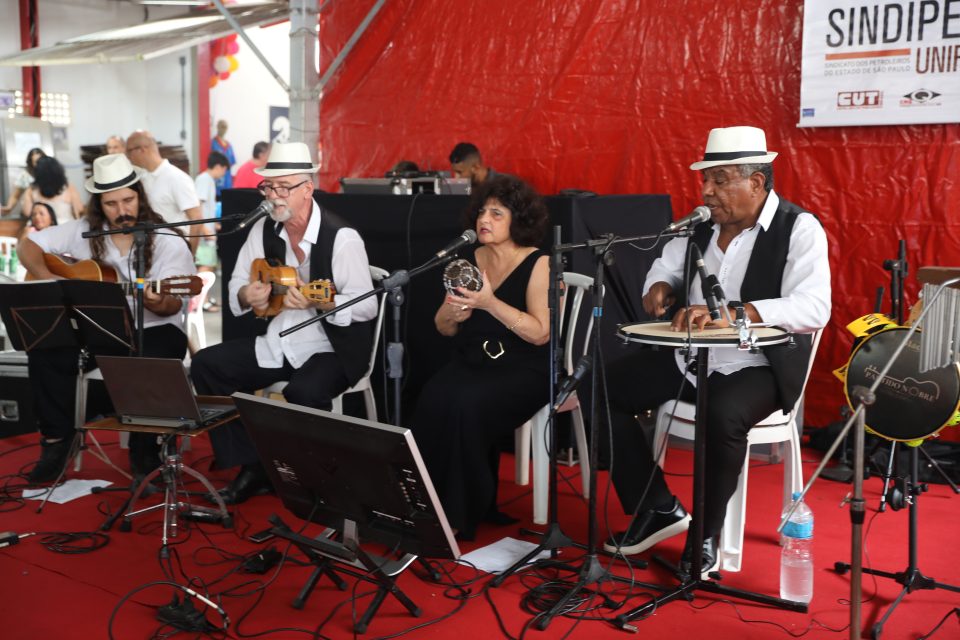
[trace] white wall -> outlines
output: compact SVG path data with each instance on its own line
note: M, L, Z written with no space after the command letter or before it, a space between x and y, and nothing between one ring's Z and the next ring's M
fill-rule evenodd
M242 39L238 38L240 49L237 55L238 68L226 81L220 81L210 91L210 138L215 134L215 123L222 118L229 124L227 138L233 146L238 165L250 159L253 145L259 141L270 141L269 106L289 106L289 97ZM268 27L251 29L246 33L286 83L290 81L289 22Z
M182 144L190 152L193 133L190 121L194 99L190 79L193 73L189 49L149 61L98 65L59 65L42 68L42 91L69 93L72 107L72 123L68 128L68 149L57 153L58 159L67 167L69 180L86 196L82 188L83 169L80 159L80 145L101 144L112 134L126 135L139 128L149 129L163 144ZM42 0L39 4L39 30L40 46L50 46L65 39L107 29L138 24L144 20L144 8L119 0ZM18 0L0 0L0 55L17 53L20 49ZM0 89L22 89L22 76L20 67L0 67ZM181 140L181 80L180 55L187 58L186 76L187 138ZM183 13L183 9L151 7L148 15L152 19Z

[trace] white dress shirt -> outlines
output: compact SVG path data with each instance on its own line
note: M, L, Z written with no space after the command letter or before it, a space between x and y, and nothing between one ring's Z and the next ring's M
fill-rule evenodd
M804 212L798 216L791 232L789 252L782 277L780 298L751 301L764 323L774 324L794 333L811 333L827 325L831 311L831 286L826 233L812 214ZM708 273L716 275L728 301L741 299L741 287L760 228L768 229L775 215L780 202L778 195L771 190L754 227L744 230L730 242L724 253L717 244L720 228L716 224L704 256L704 263ZM652 266L646 278L643 293L647 293L653 284L659 281L666 282L676 292L683 289L683 269L687 238L675 238L665 245L661 256ZM728 374L750 366L768 366L769 362L763 353L752 354L733 348L709 349L708 373ZM688 304L704 305L705 301L701 291L699 276L695 269ZM677 351L678 366L684 371L684 357Z
M151 208L162 216L166 222L181 222L187 219L186 211L200 205L194 182L190 176L164 159L160 165L152 172L143 172L141 179Z
M154 234L152 263L146 276L147 280L160 280L171 277L196 274L193 256L184 238L170 231ZM71 256L79 260L89 259L93 257L90 240L82 238L82 233L89 231L89 221L86 218L48 227L29 236L44 252ZM100 261L116 270L121 281L130 282L135 280L133 249L122 255L112 240L113 236L103 236L104 254ZM183 330L181 313L177 313L167 316L160 316L144 307L144 328L165 324L172 324ZM128 302L133 309L133 298L128 296Z
M264 368L280 368L285 358L295 368L299 368L315 353L334 352L323 326L326 322L339 326L347 326L354 322L362 322L374 319L379 308L375 295L365 300L285 337L279 337L280 332L317 315L317 309L283 309L271 322L265 335L257 337L255 347L258 365ZM337 234L334 241L331 266L336 293L333 302L338 305L373 289L368 259L362 238L353 228L343 228ZM250 282L250 270L253 260L264 257L263 226L271 218L265 218L254 224L239 254L229 285L230 308L235 316L250 312L251 308L241 309L238 294L240 289ZM313 201L313 210L302 240L299 245L305 255L304 262L298 263L285 227L280 234L286 245L285 265L296 265L297 274L303 282L310 282L310 263L312 249L317 240L320 228L321 212L317 203Z

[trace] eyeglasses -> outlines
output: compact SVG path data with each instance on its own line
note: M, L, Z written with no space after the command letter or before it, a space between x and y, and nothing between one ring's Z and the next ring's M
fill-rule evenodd
M257 185L257 189L262 195L267 196L271 190L277 197L284 198L289 196L291 191L311 181L309 180L305 180L294 185L274 185L264 181Z

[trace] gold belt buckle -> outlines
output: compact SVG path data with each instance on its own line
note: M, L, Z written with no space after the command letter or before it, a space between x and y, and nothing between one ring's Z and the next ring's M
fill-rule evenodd
M501 342L498 339L497 343L500 349L498 353L492 354L488 349L488 345L491 341L484 341L482 347L487 356L494 360L495 360L502 356L506 352Z

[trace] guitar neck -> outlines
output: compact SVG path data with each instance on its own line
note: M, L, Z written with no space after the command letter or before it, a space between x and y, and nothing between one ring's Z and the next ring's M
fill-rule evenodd
M126 295L135 295L137 287L136 282L120 282L119 284ZM144 281L144 289L149 290L155 293L160 293L161 281Z

